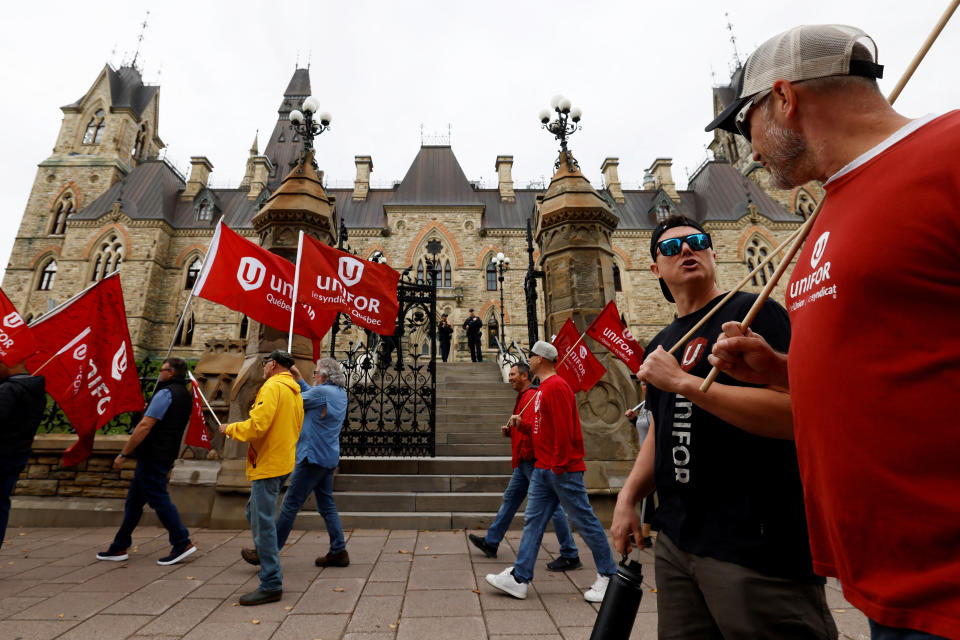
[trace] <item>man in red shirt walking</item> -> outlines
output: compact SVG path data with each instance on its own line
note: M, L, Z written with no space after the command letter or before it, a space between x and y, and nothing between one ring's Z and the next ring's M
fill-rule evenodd
M527 495L531 477L535 467L534 451L532 435L534 412L529 409L516 427L502 426L503 436L511 438L513 474L503 496L503 502L494 521L484 537L469 533L468 539L489 558L495 558L501 542L516 512ZM579 568L581 564L576 546L565 514L559 505L551 518L560 546L560 556L546 565L549 571L565 571ZM513 414L518 414L537 394L539 387L531 382L531 372L528 363L520 362L510 367L509 380L514 390L518 392Z
M585 469L583 439L575 396L569 385L556 372L557 349L549 343L539 341L531 348L530 371L541 380L539 392L530 406L510 418L509 427L514 428L521 424L523 414L532 410L534 414L533 437L535 464L528 493L524 529L515 565L498 574L487 574L486 581L501 591L520 599L526 598L528 584L533 578L534 566L547 522L560 504L592 551L598 574L597 580L583 596L589 602L602 602L611 575L616 574L616 568L604 530L590 505L583 479Z
M824 181L825 199L794 267L785 300L793 331L789 354L777 353L755 333L742 334L738 322L726 323L709 360L723 371L748 382L789 386L814 569L822 575L839 577L846 598L869 617L873 639L960 638L960 439L955 406L960 377L960 254L952 242L960 232L960 111L912 120L894 111L877 86L876 45L864 31L843 25L806 25L767 40L746 61L737 98L711 125L752 138L755 159L767 167L777 188L790 189L815 179Z

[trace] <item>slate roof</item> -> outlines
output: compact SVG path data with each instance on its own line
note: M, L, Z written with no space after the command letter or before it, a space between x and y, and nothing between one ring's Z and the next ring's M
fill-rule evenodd
M697 208L705 220L736 220L747 213L747 192L761 214L774 221L785 221L796 222L800 218L787 210L770 196L757 184L741 175L739 171L727 162L714 160L707 163L690 179L690 188L696 196Z
M291 128L288 114L294 109L300 109L304 100L311 95L311 83L308 69L296 69L286 89L280 106L278 110L278 120L269 138L263 154L268 157L276 170L267 183L271 190L275 189L299 159L302 143Z
M116 108L130 108L139 118L154 96L159 90L159 86L144 85L140 72L133 66L124 66L116 70L109 66L106 67L111 94L111 107ZM86 94L65 108L72 108L79 107L87 94Z
M482 203L464 174L449 145L433 146L422 146L392 198L386 204L449 205L476 205Z

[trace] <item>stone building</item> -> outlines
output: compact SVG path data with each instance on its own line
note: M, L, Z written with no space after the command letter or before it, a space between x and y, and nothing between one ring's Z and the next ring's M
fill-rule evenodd
M104 67L85 96L63 108L64 118L52 155L40 163L2 286L26 318L34 319L117 268L124 288L131 339L138 356L163 354L174 341L176 354L197 359L207 343L245 337L248 323L241 314L203 300L195 301L179 335L173 334L217 221L222 217L230 227L257 241L251 219L299 158L301 142L289 125L289 114L311 93L308 69L296 69L282 97L275 126L262 152L254 138L242 183L237 188L214 188L207 182L213 166L203 155L192 157L189 177L159 156L164 145L159 136L159 87L145 85L135 67ZM373 157L357 155L354 188L328 188L337 220L347 224L350 248L366 259L379 250L398 271L409 267L414 277L423 277L428 241L441 242L438 310L448 313L456 329L456 360L469 358L460 325L473 307L487 326L486 346L494 353L496 325L505 321L505 336L526 346L526 314L523 281L527 263L526 225L534 216L546 184L533 189L514 184L510 154L491 158L498 176L497 188L484 188L465 176L450 145L421 145L404 177L389 189L372 186ZM687 190L676 189L669 158L655 158L642 175L642 189L622 188L618 158L607 158L597 172L585 167L586 177L603 178L600 194L619 221L611 239L615 262L612 276L619 310L642 344L673 318L673 306L666 303L649 268L649 232L666 214L681 213L701 221L715 237L721 287L732 286L798 226L821 193L811 186L780 193L766 188L766 170L750 161L746 142L718 130L711 146L716 159L704 162L691 177ZM513 259L504 281L504 308L501 320L499 283L490 259L501 251ZM720 109L731 88L714 89L714 111ZM772 267L746 288L759 291ZM543 290L537 316L543 323Z

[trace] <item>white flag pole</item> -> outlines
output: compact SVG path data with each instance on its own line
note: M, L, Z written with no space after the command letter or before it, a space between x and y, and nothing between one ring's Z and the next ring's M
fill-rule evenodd
M292 345L295 311L297 303L298 290L302 250L304 234L303 230L300 230L298 238L298 248L295 266L295 273L291 306L290 327L288 337L288 352L292 352Z
M197 391L199 396L200 396L208 410L209 410L213 418L219 427L221 424L214 411L205 397L200 388L200 385L191 372L188 371L189 378L196 386Z

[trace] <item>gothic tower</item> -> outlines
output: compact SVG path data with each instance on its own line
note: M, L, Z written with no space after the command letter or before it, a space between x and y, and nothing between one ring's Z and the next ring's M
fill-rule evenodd
M144 160L155 156L164 146L158 135L159 87L145 85L138 69L126 65L117 70L106 64L88 91L74 103L61 107L64 117L52 154L40 163L3 280L3 289L26 318L34 318L76 293L75 282L65 289L64 265L61 259L71 223L71 215L97 198Z

